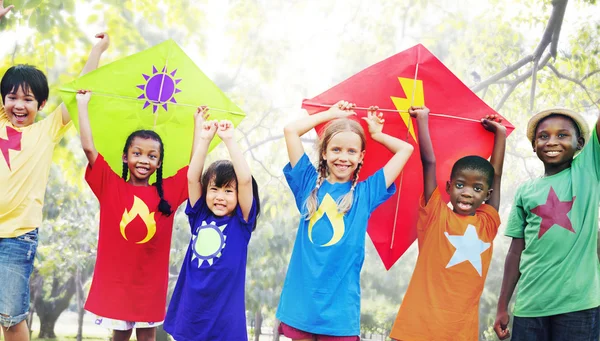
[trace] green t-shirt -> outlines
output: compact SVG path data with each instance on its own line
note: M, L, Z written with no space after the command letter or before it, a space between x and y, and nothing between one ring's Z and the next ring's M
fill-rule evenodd
M519 280L514 315L522 317L536 317L553 315L583 310L600 306L600 265L597 254L598 220L600 200L600 146L595 128L592 135L579 155L575 157L571 167L557 174L529 181L520 186L517 192L504 235L515 238L525 238L525 248L522 253L520 263L521 276Z

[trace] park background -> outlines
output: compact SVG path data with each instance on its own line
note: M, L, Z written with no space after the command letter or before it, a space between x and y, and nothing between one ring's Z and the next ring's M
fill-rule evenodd
M518 184L541 175L544 170L524 135L528 118L538 110L553 106L566 106L583 114L591 125L598 115L600 102L600 7L595 0L437 0L341 0L166 0L160 1L138 0L89 1L83 0L5 0L4 4L17 7L0 22L0 73L18 62L36 65L48 75L52 93L47 108L51 110L60 102L58 88L76 78L84 64L97 32L108 31L112 42L100 65L131 55L172 37L196 63L247 115L239 127L237 136L260 186L263 212L249 246L246 288L246 302L250 340L278 340L274 316L296 232L299 216L281 170L287 161L282 132L283 125L301 115L300 100L314 96L363 69L418 43L422 43L488 104L517 126L508 139L500 214L505 222ZM97 201L82 178L86 163L75 129L71 129L56 149L45 200L44 219L32 283L32 338L109 339L109 332L93 325L93 316L82 309L93 273L97 240ZM387 272L368 239L361 283L362 291L361 332L364 340L385 340L408 284L418 254L415 245ZM492 328L509 238L502 236L503 226L494 243L494 255L480 304L480 340L496 340ZM170 291L173 287L190 238L186 218L181 207L177 213L172 246ZM210 154L208 161L228 157L222 145ZM313 146L314 132L305 139L307 150ZM165 335L159 332L158 339L165 340Z

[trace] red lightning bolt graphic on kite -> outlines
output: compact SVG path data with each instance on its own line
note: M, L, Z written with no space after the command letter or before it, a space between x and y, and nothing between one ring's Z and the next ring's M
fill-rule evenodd
M10 170L11 168L9 154L10 149L17 151L21 151L21 139L22 133L12 128L7 126L6 129L7 135L7 139L0 138L0 150L5 159Z

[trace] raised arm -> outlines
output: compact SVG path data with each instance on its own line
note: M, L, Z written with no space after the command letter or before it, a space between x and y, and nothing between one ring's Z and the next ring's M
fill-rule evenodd
M2 19L10 10L14 8L14 5L9 5L8 7L4 7L3 2L3 0L0 0L0 19Z
M108 34L104 33L100 33L95 35L95 37L100 39L92 49L89 56L87 61L80 75L80 77L91 71L97 69L99 64L99 60L103 52L108 48L109 44L109 38ZM68 124L71 120L68 111L64 103L62 103L61 106L62 118L63 124Z
M235 171L237 182L237 191L238 203L242 211L243 217L245 221L248 221L253 201L253 197L252 178L250 169L245 159L240 147L234 137L234 127L231 121L223 120L219 122L217 134L223 141L227 148Z
M514 292L514 290L520 277L519 267L521 255L525 247L524 239L520 238L513 238L505 261L504 272L500 294L497 307L497 316L494 325L494 330L501 341L511 336L508 327L509 322L508 305Z
M600 140L600 116L598 116L598 120L596 122L596 138L597 138L599 142Z
M506 141L506 128L501 123L502 119L495 115L488 115L480 121L485 129L494 133L494 146L490 161L494 168L494 176L491 195L487 202L490 205L498 211L499 209L501 194L501 180L505 153Z
M290 163L293 168L302 156L304 153L304 149L300 137L316 126L320 124L336 118L345 117L356 114L353 110L354 104L344 101L340 101L328 110L302 118L290 123L284 127L284 135Z
M427 204L437 186L436 167L436 160L429 129L428 122L430 110L426 106L418 107L411 106L409 109L409 113L411 117L416 118L418 134L418 141L423 171L424 193L424 199Z
M95 147L92 134L88 113L88 105L91 98L91 92L87 90L78 90L76 97L77 102L79 123L80 135L81 144L89 163L89 165L93 167L98 155L98 152Z
M386 164L383 168L384 175L386 182L386 187L390 187L402 170L408 160L414 149L413 146L397 138L382 132L384 120L382 117L382 113L377 114L378 107L373 106L369 108L367 117L363 119L367 122L371 138L384 146L391 151L394 155Z
M199 107L194 117L194 146L192 147L193 153L189 166L187 175L188 179L188 191L189 201L192 206L194 206L201 196L202 192L201 178L206 157L208 153L208 148L214 136L217 129L217 121L206 121L208 114L206 107Z

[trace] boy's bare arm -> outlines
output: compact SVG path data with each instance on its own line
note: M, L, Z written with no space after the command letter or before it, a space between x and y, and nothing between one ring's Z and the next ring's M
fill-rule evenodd
M490 162L494 168L494 176L491 195L487 202L490 205L498 211L500 203L501 195L500 191L501 187L501 180L505 153L506 141L506 128L500 123L501 119L496 115L489 115L481 120L481 122L485 129L494 133L494 146L491 157Z
M600 143L600 115L596 123L596 137Z
M416 119L417 123L419 150L420 148L420 154L423 170L424 192L424 198L426 203L428 202L437 186L436 171L436 160L428 126L429 110L426 106L421 107L413 107L409 108L409 114Z
M508 328L509 318L508 309L508 305L514 292L516 286L521 274L519 270L519 267L521 255L525 247L524 239L520 238L513 238L505 261L504 272L500 294L497 307L497 316L494 325L494 330L501 341L511 336Z
M3 0L0 0L0 19L1 19L9 12L14 8L14 5L9 5L8 7L4 7L3 2Z
M93 70L97 69L101 55L104 53L110 44L109 35L103 32L95 35L95 37L101 39L93 47L91 51L87 61L82 70L80 76L82 76ZM66 107L63 102L61 105L62 118L63 124L67 124L71 119L69 115L68 111Z

